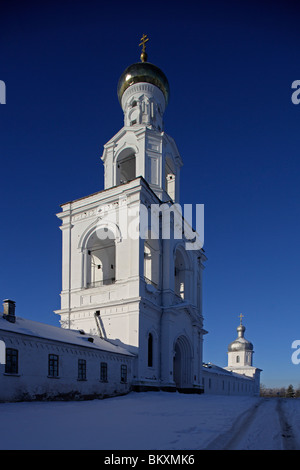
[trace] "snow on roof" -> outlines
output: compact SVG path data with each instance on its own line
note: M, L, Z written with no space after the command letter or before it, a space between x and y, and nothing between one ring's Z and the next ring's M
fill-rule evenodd
M135 357L134 355L124 348L114 344L107 340L102 338L81 332L83 330L74 330L66 329L19 317L15 317L16 321L13 323L7 321L5 317L0 315L0 332L1 330L42 339L61 342L103 351Z
M203 370L206 370L210 373L214 373L214 374L231 376L235 377L240 378L241 376L246 379L252 380L251 377L248 377L246 376L242 373L242 369L240 374L227 370L216 365L211 363L203 363Z

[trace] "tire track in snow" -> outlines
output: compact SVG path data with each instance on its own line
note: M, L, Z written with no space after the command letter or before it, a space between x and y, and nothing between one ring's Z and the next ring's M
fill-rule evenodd
M288 420L283 408L283 403L281 398L262 398L256 405L240 415L235 421L229 431L221 434L210 443L205 450L300 450L291 425Z
M281 433L283 445L283 449L286 450L300 450L300 449L295 438L292 426L289 423L285 414L283 410L282 403L282 399L278 398L280 399L277 399L277 405L276 410L278 414L281 427Z
M235 446L239 440L240 441L243 435L247 433L248 428L252 422L253 422L258 411L265 401L263 400L257 403L252 407L246 411L241 414L234 422L230 429L216 438L207 446L205 450L226 450L235 449Z

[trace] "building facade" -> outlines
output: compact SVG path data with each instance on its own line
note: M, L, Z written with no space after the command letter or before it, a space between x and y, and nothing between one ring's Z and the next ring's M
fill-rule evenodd
M67 400L101 398L128 393L131 389L134 356L124 349L96 336L90 336L81 331L68 330L15 316L14 307L14 302L7 299L4 303L4 313L0 318L0 343L5 346L4 354L0 359L0 401L54 400L61 399Z

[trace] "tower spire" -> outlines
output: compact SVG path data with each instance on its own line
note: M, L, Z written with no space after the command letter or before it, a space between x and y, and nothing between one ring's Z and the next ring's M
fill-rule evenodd
M140 46L142 46L142 50L141 55L140 57L142 62L147 62L147 58L148 58L146 51L146 42L150 41L148 40L150 39L146 36L148 35L143 34L142 39L141 37L141 41L139 45Z

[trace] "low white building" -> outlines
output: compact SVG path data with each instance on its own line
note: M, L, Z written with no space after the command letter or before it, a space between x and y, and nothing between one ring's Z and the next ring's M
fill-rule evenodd
M240 374L227 371L226 368L222 368L211 363L203 364L203 382L204 393L212 394L233 395L259 395L259 389L256 391L256 385L251 378Z
M5 344L5 360L0 361L0 401L12 401L62 399L77 399L100 398L128 393L131 389L134 356L124 348L114 345L102 338L88 335L81 331L68 330L15 316L14 307L14 302L8 300L4 302L4 313L0 318L0 340Z

